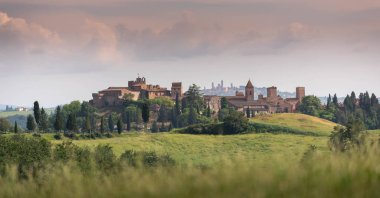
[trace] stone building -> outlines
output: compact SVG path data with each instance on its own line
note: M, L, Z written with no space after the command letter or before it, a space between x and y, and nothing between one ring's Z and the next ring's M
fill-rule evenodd
M173 82L172 84L171 91L171 95L172 99L175 99L177 94L178 94L179 98L182 98L183 94L182 96L183 93L182 84L181 82Z
M255 100L254 93L254 87L251 81L249 80L245 88L245 95L237 91L236 96L227 96L226 98L228 102L229 106L233 107L239 111L246 113L244 114L250 113L250 116L253 116L259 113L283 113L290 112L288 113L294 112L302 100L305 95L305 87L296 87L296 98L290 98L284 99L280 97L277 93L277 87L272 86L272 87L267 88L267 97L262 96L264 95L259 95L257 100Z
M123 105L125 99L128 98L133 100L144 99L153 99L157 97L172 97L173 95L169 89L155 85L147 84L145 79L143 76L142 78L138 77L135 81L128 81L128 87L110 87L97 93L92 94L93 99L89 102L95 107L100 108L113 107L117 107ZM177 82L172 84L172 90L174 90L182 96L182 82Z

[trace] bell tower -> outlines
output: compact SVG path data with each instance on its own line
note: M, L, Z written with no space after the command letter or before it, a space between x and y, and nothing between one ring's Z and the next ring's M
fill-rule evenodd
M245 88L245 95L246 101L253 101L254 99L254 87L251 81L249 80Z

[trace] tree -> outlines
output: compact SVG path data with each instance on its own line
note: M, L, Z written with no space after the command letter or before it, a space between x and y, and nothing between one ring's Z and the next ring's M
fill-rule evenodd
M181 109L180 104L179 95L180 94L176 93L175 104L175 115L178 116L181 114Z
M30 131L34 131L36 128L36 123L34 117L32 115L28 115L27 120L27 129Z
M158 120L159 122L163 122L167 121L167 109L165 105L161 105L158 113Z
M40 119L40 123L39 125L41 130L46 132L48 129L48 116L43 107L41 110Z
M38 101L35 101L34 104L33 110L35 122L39 125L40 123L40 116L41 114L39 105Z
M145 101L142 105L141 112L142 110L142 118L145 124L148 123L150 114L149 107L148 103L146 102Z
M126 113L127 119L126 117L127 123L127 131L130 131L131 129L131 113L132 112L128 111Z
M120 135L121 133L122 132L124 127L123 128L123 123L121 118L119 118L117 124L117 130Z
M189 110L188 121L188 125L196 124L197 120L197 114L194 108L195 107L190 106Z
M11 127L11 123L5 118L0 118L0 132L7 132Z
M379 103L378 99L374 93L371 95L371 106L378 106L379 104Z
M66 129L69 131L74 132L72 131L77 131L77 126L76 115L74 113L70 113L72 114L69 114L66 125Z
M192 84L194 85L190 86L188 90L185 94L186 103L186 107L191 108L189 107L195 108L198 114L203 110L203 100L202 95L200 91L200 87L196 86L198 85Z
M247 118L250 118L251 116L250 108L248 107L246 110L246 114Z
M157 121L154 121L151 127L151 132L154 133L158 132L159 130L157 123Z
M92 129L91 124L91 120L89 115L88 114L85 118L84 124L83 127L83 131L91 132L91 127Z
M110 132L113 132L114 130L114 124L113 119L111 114L110 113L108 120L108 127Z
M330 93L329 96L327 100L327 104L326 105L327 109L330 109L332 100L331 95Z
M59 106L58 105L56 109L55 116L54 127L57 132L60 132L63 128L63 117L61 111L61 107Z
M17 121L15 121L14 126L14 133L18 133L18 126Z
M329 145L330 149L334 151L336 151L343 152L355 147L360 147L364 142L366 136L364 123L360 120L358 119L354 119L356 120L350 120L346 126L347 127L337 126L334 129L334 130L330 136Z
M104 118L102 115L100 122L100 132L103 133L104 133L105 129L104 128Z
M313 116L319 116L321 109L321 102L319 98L315 96L307 96L303 98L302 102L299 107L299 110L301 113Z
M224 117L223 123L224 133L227 134L235 134L243 132L247 130L248 128L248 120L243 113L235 111L231 111L227 117L225 119Z
M221 109L229 108L228 107L228 102L226 98L224 97L222 97L221 100Z
M206 116L210 118L211 118L211 111L209 103L207 106Z
M336 94L335 93L333 99L333 103L337 108L338 106L338 99Z

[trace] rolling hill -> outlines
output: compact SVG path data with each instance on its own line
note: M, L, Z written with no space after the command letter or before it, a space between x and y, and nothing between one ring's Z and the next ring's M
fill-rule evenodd
M306 131L313 132L323 135L329 135L333 130L333 129L337 124L330 121L315 117L303 114L291 113L284 113L280 114L276 114L256 116L249 121L259 123L291 128L297 130L302 130Z

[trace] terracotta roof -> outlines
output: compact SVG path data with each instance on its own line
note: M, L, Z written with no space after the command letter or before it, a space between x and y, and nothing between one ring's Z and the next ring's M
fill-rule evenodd
M253 88L254 87L251 81L249 80L246 86L246 88Z

